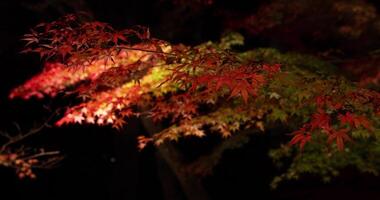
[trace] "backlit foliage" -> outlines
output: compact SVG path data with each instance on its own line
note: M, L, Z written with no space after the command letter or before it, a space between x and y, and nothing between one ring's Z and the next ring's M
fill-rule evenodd
M225 149L241 146L246 140L238 139L243 132L265 133L279 126L292 132L289 144L301 148L291 148L287 145L271 154L278 161L287 156L294 155L289 151L302 152L302 155L296 154L289 172L282 176L289 176L303 172L297 167L305 165L305 160L310 159L317 152L321 152L321 160L324 154L342 159L337 167L349 165L356 161L348 162L345 157L355 154L362 142L376 145L379 133L380 97L378 92L359 87L340 76L334 74L334 66L310 56L294 54L284 54L272 49L260 49L244 52L233 52L233 45L242 45L243 37L235 33L224 38L218 43L210 42L193 47L172 44L151 37L148 29L139 27L120 31L115 30L107 24L98 22L87 22L81 17L70 15L57 21L40 24L23 38L27 41L26 52L36 52L44 59L45 70L11 92L10 98L52 97L60 93L77 94L83 101L76 105L70 105L56 125L61 126L68 124L84 124L110 125L119 129L127 123L129 117L150 118L157 123L168 124L164 129L150 136L139 136L139 147L143 148L150 143L157 145L190 136L202 138L209 134L219 134L227 141L233 141L226 147L221 147L213 156L215 162L208 163L207 159L199 160L196 165L187 166L195 173L204 174L199 169L211 170ZM335 167L334 163L325 163L314 171L318 172ZM320 163L308 162L312 169ZM357 161L364 162L360 156ZM342 12L347 8L339 8Z

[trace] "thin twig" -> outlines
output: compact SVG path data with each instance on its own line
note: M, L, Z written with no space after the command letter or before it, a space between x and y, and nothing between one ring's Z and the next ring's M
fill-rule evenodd
M20 159L24 160L28 160L37 158L47 156L57 155L61 153L58 151L49 151L47 152L43 152L36 154L30 155L32 156L21 157Z
M28 137L33 135L39 132L43 129L51 126L47 123L56 115L57 112L54 112L42 125L36 128L32 129L28 132L25 134L23 134L19 133L18 135L14 136L10 136L9 134L2 132L0 134L5 137L9 139L6 143L2 145L0 152L4 152L8 146L9 146L27 138ZM17 125L17 129L20 131L22 130Z
M116 47L116 48L129 50L138 51L148 52L152 53L161 54L173 56L177 56L176 54L163 52L152 50L143 49L131 47L117 46Z

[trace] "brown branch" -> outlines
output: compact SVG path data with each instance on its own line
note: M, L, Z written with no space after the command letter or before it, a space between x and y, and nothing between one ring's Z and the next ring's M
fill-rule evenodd
M139 51L153 53L167 55L176 57L177 55L172 53L168 53L160 51L150 50L138 48L129 47L119 46L114 46L117 48L122 49L135 51Z
M60 152L58 151L52 151L44 152L44 151L42 152L28 156L19 158L20 159L24 160L35 159L41 157L56 155L60 154Z
M0 135L8 139L8 141L4 144L2 146L0 150L0 153L4 152L8 146L19 142L33 135L38 133L45 128L50 126L48 123L57 113L59 111L55 112L40 126L36 128L29 130L30 131L24 134L21 134L21 130L18 124L16 122L16 128L17 128L19 132L18 135L14 136L12 136L8 133L4 132L0 132Z

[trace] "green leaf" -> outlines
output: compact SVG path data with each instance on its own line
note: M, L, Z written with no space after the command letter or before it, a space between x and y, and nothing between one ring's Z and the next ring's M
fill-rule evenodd
M287 113L279 109L275 108L274 108L270 114L268 115L268 119L271 121L276 122L278 120L282 122L286 122L288 117Z

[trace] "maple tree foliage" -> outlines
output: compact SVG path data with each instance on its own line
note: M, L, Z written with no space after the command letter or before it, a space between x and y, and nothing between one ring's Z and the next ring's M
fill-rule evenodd
M264 4L260 4L257 11L239 15L233 15L226 18L225 22L228 27L239 30L243 30L247 34L258 39L267 40L294 51L311 53L338 66L341 70L350 80L357 81L363 86L370 86L378 91L379 87L378 52L378 43L380 19L377 12L376 3L370 1L354 0L349 1L343 0L320 0L316 1L312 0L299 1L295 0L275 0Z
M148 118L157 123L169 122L165 128L153 134L138 137L139 145L141 149L150 143L160 145L166 142L177 141L183 137L204 137L209 134L220 134L226 141L226 145L207 158L215 160L208 167L204 158L183 169L203 174L194 168L209 171L215 164L225 149L239 147L246 135L265 132L280 124L293 131L289 140L290 146L298 146L303 155L300 159L307 158L308 152L317 145L321 150L342 152L349 148L356 148L356 132L367 133L369 140L377 140L379 132L380 94L376 91L360 87L340 76L330 73L331 66L312 57L281 53L272 49L259 49L243 52L235 52L231 50L234 45L243 45L243 38L238 34L232 34L224 38L218 43L209 42L193 47L178 44L174 45L150 36L149 29L140 27L120 31L113 29L109 24L98 22L88 22L83 16L69 15L53 22L39 24L22 38L27 42L24 52L33 52L39 54L44 63L44 70L10 92L10 98L36 98L53 97L59 94L76 94L82 101L78 104L69 106L55 125L59 127L68 124L83 124L110 125L118 129L127 126L128 117ZM289 154L289 145L282 147L271 155L278 161ZM298 159L294 163L300 163Z
M246 105L251 96L257 96L260 88L276 73L280 70L280 65L253 64L240 61L238 57L232 53L217 48L210 44L192 48L180 45L172 46L165 42L155 39L149 38L148 29L144 34L133 30L114 31L112 35L109 31L114 29L103 23L92 22L74 26L79 29L75 32L72 27L66 28L75 36L69 36L59 39L62 24L80 23L73 14L47 25L43 24L37 25L36 29L44 30L40 33L33 29L32 34L26 34L24 40L28 41L25 52L36 52L46 60L45 71L30 80L22 86L11 91L10 98L20 96L27 99L32 96L41 97L45 95L54 96L59 92L70 86L77 86L76 92L81 96L88 97L86 101L68 109L64 117L55 124L59 126L65 123L80 123L84 122L101 124L122 124L123 117L142 114L132 107L139 104L152 106L149 114L156 121L170 116L174 120L185 121L197 115L197 107L201 104L216 104L219 98L232 98L241 97ZM78 42L95 36L96 44L90 42L84 50L76 45ZM133 44L120 33L133 33L139 42L138 44ZM73 44L69 51L60 52L61 47L69 44ZM53 41L54 47L36 41ZM124 44L117 43L119 38L123 38ZM98 52L108 52L107 57ZM59 31L50 27L59 26ZM110 45L104 50L103 45ZM86 58L78 59L86 54ZM89 83L82 83L85 79ZM191 92L191 95L183 92Z

